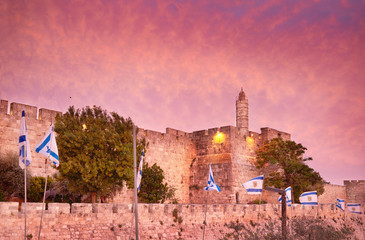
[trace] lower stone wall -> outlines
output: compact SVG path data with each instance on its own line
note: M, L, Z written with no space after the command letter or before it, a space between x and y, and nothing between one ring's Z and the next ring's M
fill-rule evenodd
M239 221L245 223L258 221L258 214L260 210L260 219L279 219L281 212L281 206L277 204L256 205L238 204L216 204L212 205L196 204L138 204L140 239L201 239L204 231L204 221L206 217L206 226L205 235L206 239L220 239L230 230L223 225L232 221ZM131 204L96 204L76 203L71 205L60 203L48 203L48 208L44 211L41 238L43 239L129 239L130 235L134 238L134 222ZM24 208L18 211L19 207L17 202L0 202L0 239L24 239ZM288 212L288 217L301 216L319 217L331 219L337 217L343 217L343 213L332 204L321 204L317 207L296 205ZM38 239L38 235L42 203L27 203L27 234L32 234L33 239Z

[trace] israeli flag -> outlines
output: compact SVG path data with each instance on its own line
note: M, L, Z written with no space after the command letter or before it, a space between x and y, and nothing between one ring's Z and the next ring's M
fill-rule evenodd
M352 213L361 214L361 204L359 203L348 203L347 206L347 210Z
M285 189L286 193L286 202L287 206L291 207L292 202L291 195L291 187L289 187ZM281 194L279 198L280 199L278 199L281 204L282 197Z
M343 212L345 210L345 206L344 199L337 199L335 205L336 203L336 207L340 208Z
M317 191L309 191L301 194L299 198L300 203L304 205L318 205Z
M211 164L210 162L209 168L208 185L208 186L204 188L207 191L215 190L219 192L221 191L220 187L214 182L213 174L211 168Z
M36 147L36 152L44 155L50 159L56 166L57 168L59 165L59 161L58 150L55 137L53 123L50 128L44 137L41 141Z
M29 166L32 160L31 158L31 154L29 140L27 132L27 128L25 118L25 112L23 109L22 113L20 130L19 143L19 166L23 169Z
M248 194L260 194L262 193L263 183L264 175L260 175L260 176L254 178L248 181L241 185L246 188L246 190Z
M143 163L144 153L144 149L142 152L140 161L138 171L137 179L137 183L138 193L140 190L141 185L142 173Z

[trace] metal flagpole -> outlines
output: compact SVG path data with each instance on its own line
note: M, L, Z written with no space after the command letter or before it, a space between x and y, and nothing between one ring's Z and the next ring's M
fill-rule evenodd
M25 200L24 204L25 216L25 240L26 240L27 232L27 191L26 182L26 178L27 172L26 174L27 164L26 165L27 156L24 160L25 167L24 168L24 175L25 191Z
M205 208L205 217L204 221L203 225L204 223L203 236L203 240L205 239L205 230L207 223L206 224L207 210L207 205L208 199L209 191L207 191L206 201Z
M43 217L44 207L46 195L47 182L48 176L48 166L47 162L48 158L46 158L45 161L45 166L46 172L45 183L43 199L41 215L40 224L39 232L38 236L38 240L40 239L41 230L42 226L42 221ZM51 143L49 144L52 144L52 140Z
M344 223L346 223L346 212L347 208L346 207L347 203L345 201L344 203Z
M292 218L293 213L294 201L293 201L294 199L291 195L291 199L290 214L289 227L290 235L292 231L291 227L292 229L292 224L293 216Z
M262 192L261 192L259 200L259 205L258 218L259 221L260 217L260 212L261 206L260 208L262 196ZM263 190L263 189L262 188L262 190Z
M134 169L133 167L134 173L134 196L135 214L135 226L136 240L139 240L138 231L138 206L137 201L138 203L137 196L137 173L136 154L136 131L134 123L133 126L133 155Z
M131 228L130 229L129 240L131 240L132 231L133 227L134 213L134 204L132 204L132 212L131 225L130 223Z
M52 130L50 134L50 147L48 156L45 160L45 175L46 173L45 181L44 192L42 206L41 217L40 221L40 225L38 237L38 240L40 239L41 230L42 226L42 221L43 217L44 209L46 194L47 185L48 175L48 166L47 161L50 157L52 149L52 143L54 131L53 133L53 128L52 126Z

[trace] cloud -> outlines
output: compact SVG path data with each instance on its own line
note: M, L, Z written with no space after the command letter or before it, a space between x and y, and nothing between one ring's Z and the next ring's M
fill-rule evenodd
M309 154L315 157L314 165L328 176L339 175L333 168L328 175L325 163L365 167L361 161L364 145L360 140L365 129L363 122L365 101L363 95L365 84L363 80L365 50L363 46L365 23L363 15L364 4L359 1L250 1L94 1L86 3L82 1L47 1L41 0L21 3L8 0L0 2L0 12L4 13L0 21L0 33L3 37L0 43L0 96L9 100L65 111L70 104L79 107L96 105L132 118L140 127L161 131L168 127L190 131L235 124L235 101L240 88L244 88L250 104L250 129L256 131L263 127L271 127L291 133L295 141L303 143L308 149ZM349 169L342 177L352 175Z

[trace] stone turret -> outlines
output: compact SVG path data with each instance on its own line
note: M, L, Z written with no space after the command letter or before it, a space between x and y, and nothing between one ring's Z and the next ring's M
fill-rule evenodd
M240 134L246 136L248 136L249 132L248 119L248 101L244 92L242 88L236 101L236 126L238 129Z

